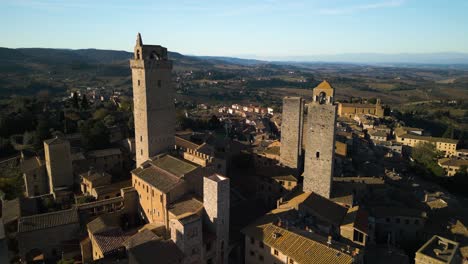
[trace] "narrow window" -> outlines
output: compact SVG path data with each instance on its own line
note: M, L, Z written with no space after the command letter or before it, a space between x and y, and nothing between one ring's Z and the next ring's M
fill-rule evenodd
M142 136L140 136L140 142L142 142Z
M316 158L319 158L320 157L320 153L318 152L316 152Z
M157 83L158 87L161 87L162 81L160 80L159 79Z
M141 155L143 155L143 150L141 148Z
M138 86L140 86L140 80L136 81L138 82Z

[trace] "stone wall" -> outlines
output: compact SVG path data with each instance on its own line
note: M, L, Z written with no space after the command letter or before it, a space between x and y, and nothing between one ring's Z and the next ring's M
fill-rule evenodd
M283 111L282 115L281 138L281 143L280 162L285 165L292 168L300 168L300 161L302 153L302 137L303 115L303 101L301 97L285 97L283 100Z
M203 202L205 210L204 221L210 232L215 233L216 235L216 243L214 243L216 250L216 258L212 263L227 264L228 255L229 233L230 187L230 180L228 178L216 174L204 178L204 189Z
M335 148L335 142L336 105L330 104L320 104L317 102L311 102L308 106L308 144L306 145L303 190L306 192L314 192L326 198L330 198L334 162Z

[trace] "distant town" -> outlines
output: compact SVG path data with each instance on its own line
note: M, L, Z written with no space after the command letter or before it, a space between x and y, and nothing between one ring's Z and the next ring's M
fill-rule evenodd
M390 107L388 101L396 101L394 94L384 93L381 99L369 85L360 90L373 96L341 96L333 81L343 83L346 78L311 78L291 68L281 73L288 81L267 77L273 71L258 65L262 74L255 77L231 75L223 71L194 71L186 68L173 73L174 61L165 46L145 44L139 33L129 63L131 78L123 82L133 90L112 89L96 80L94 85L74 86L59 96L46 92L31 96L2 97L0 120L0 263L44 263L213 264L281 264L333 263L340 264L444 264L468 263L468 144L464 130L467 113L463 98L418 100L405 99L406 113ZM432 115L451 123L435 137L423 117L431 106L439 110ZM265 91L259 88L279 84L295 85L289 89ZM252 90L239 88L247 79ZM396 85L396 91L407 91ZM243 99L232 101L237 95Z

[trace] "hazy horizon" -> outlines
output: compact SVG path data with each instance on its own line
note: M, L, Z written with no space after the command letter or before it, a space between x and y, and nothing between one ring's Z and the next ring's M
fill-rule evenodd
M22 47L66 48L75 49L93 48L131 51L137 32L141 32L145 43L159 44L181 53L202 56L217 56L244 57L251 54L261 58L268 58L367 53L391 54L412 53L438 53L457 52L468 53L468 37L462 25L468 25L468 18L465 13L468 8L468 1L429 1L405 0L340 0L322 1L293 0L286 2L277 0L233 1L222 0L214 2L187 0L170 2L150 1L135 2L122 0L97 2L89 0L72 1L46 0L0 0L0 22L4 25L0 30L0 46L15 48Z

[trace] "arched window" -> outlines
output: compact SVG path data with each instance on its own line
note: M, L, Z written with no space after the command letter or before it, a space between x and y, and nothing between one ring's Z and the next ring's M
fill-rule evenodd
M140 50L137 50L136 59L139 59L137 60L141 59L141 57Z

